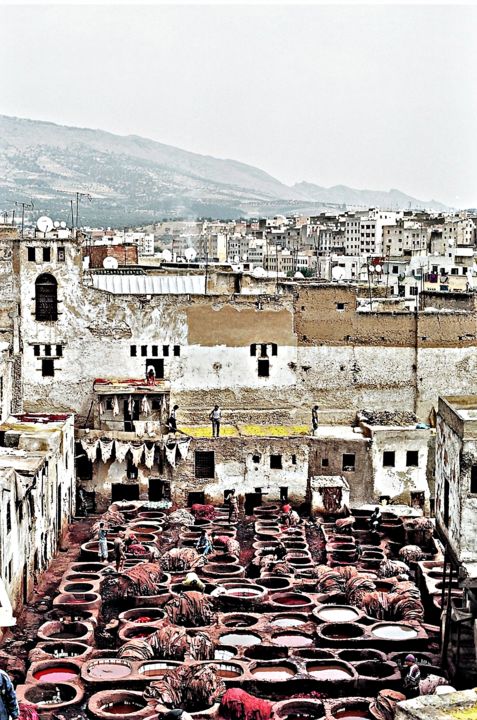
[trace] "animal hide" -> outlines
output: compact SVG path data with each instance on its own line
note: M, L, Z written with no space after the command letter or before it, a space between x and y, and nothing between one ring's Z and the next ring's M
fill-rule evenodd
M187 571L196 565L199 559L199 555L194 548L184 547L186 548L174 548L163 555L160 561L162 569L166 571L182 572Z
M114 444L114 440L100 439L99 443L100 447L101 457L103 462L106 463L111 457Z
M130 450L130 443L123 442L116 440L115 443L115 449L116 461L120 463L124 462L128 451Z
M215 617L212 601L208 596L196 591L187 591L174 598L167 603L164 607L171 624L189 627L198 627L210 625L214 621Z
M238 688L229 688L222 698L219 711L220 717L230 720L269 720L272 708L272 704L266 700L259 699Z
M144 463L147 468L151 469L154 463L155 449L155 445L154 443L149 447L147 443L144 446Z
M223 696L226 690L225 684L218 674L216 666L211 665L199 665L177 668L159 680L151 683L144 693L145 700L153 699L166 706L186 708L188 712L195 712L212 706Z
M331 514L338 512L341 506L342 498L342 487L323 487L321 490L323 500L323 504L325 511Z
M87 439L89 438L83 438L81 441L82 446L90 462L95 462L97 454L97 450L99 443L99 439L95 438Z

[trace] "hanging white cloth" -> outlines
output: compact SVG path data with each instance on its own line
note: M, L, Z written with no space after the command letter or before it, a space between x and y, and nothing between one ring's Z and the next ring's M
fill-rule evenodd
M112 408L113 416L119 415L119 405L118 401L117 396L114 396L112 402Z
M169 463L172 467L175 467L176 463L176 450L177 446L176 443L171 444L166 444L165 447L165 451L166 457Z
M103 462L106 463L111 458L114 442L114 440L110 440L100 439L99 443L100 445L101 457Z
M128 411L131 416L133 412L133 399L131 395L130 394L128 401Z
M135 420L134 423L135 430L137 435L142 436L145 434L146 430L146 422L144 421L139 421Z
M104 412L104 406L102 401L99 401L98 406L99 411L99 415L102 415Z
M116 440L115 443L115 447L116 461L122 464L125 460L127 452L130 450L130 443L123 442Z
M97 450L99 443L99 439L95 438L89 439L84 438L81 441L82 446L85 451L88 458L93 463L96 459Z
M139 444L131 443L130 449L132 456L132 461L135 466L139 466L144 450L144 443Z
M141 403L141 412L146 415L150 415L151 411L151 409L147 396L143 396Z
M144 456L145 460L144 460L146 467L150 469L153 466L154 462L155 449L155 445L153 442L152 447L149 448L145 443L144 450Z
M191 440L189 437L188 439L181 441L179 441L177 447L181 458L184 460L187 458L188 453Z

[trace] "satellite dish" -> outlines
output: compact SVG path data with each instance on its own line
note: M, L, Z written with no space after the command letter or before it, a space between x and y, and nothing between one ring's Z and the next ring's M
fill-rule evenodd
M170 250L166 249L165 249L162 254L162 257L165 262L170 262L172 259L172 254Z
M234 261L235 263L239 263L240 262L240 258L239 255L235 255L234 257Z
M190 247L189 247L184 250L184 254L185 258L189 261L193 261L196 257L197 254L195 249Z
M118 261L115 257L109 256L103 260L103 267L106 269L117 269L118 267Z
M382 266L380 264L376 264L378 265L375 265L375 271L378 273L382 272Z
M345 274L345 269L339 266L334 266L336 267L333 267L331 273L333 281L334 280L338 280L336 281L342 280Z
M47 216L41 216L37 221L37 229L41 232L45 233L51 231L53 227L53 221Z
M67 228L66 227L66 223L65 221L61 221L60 223L60 227L63 229Z
M54 224L54 228L58 228L60 227L60 223L59 221L55 221Z
M265 277L267 274L264 268L260 266L254 268L252 274L255 278Z

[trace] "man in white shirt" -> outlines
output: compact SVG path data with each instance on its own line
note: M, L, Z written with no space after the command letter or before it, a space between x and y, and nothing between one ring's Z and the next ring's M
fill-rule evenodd
M221 410L219 406L215 405L213 409L210 413L209 417L212 423L212 437L219 437L220 431L221 414Z

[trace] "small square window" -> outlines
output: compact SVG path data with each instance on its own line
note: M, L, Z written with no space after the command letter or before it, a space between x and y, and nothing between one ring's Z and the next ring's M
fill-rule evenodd
M419 464L419 452L417 451L407 451L406 456L406 464L409 468L410 466L417 467Z
M384 451L383 454L383 467L394 467L395 465L395 452L393 451Z
M252 356L256 356L256 344L251 344L250 347L250 355Z
M36 260L36 248L34 247L28 247L27 250L27 257L28 261L35 262Z
M270 457L270 469L282 469L282 456L278 454L272 454Z
M252 457L253 462L256 464L258 464L260 461L260 455L256 454L255 453Z
M329 459L327 458L322 458L321 461L321 466L324 467L328 467L329 465Z
M113 402L111 398L107 398L106 401L106 409L108 410L112 410L112 402Z
M145 345L141 346L141 356L146 357L148 353L147 352L148 349L147 346L148 345L144 346Z
M261 344L260 349L261 357L267 357L267 344Z
M291 459L292 464L295 465L297 464L297 458L295 454L292 454Z
M158 346L156 345L152 345L151 348L151 352L153 357L157 357L158 355Z
M180 346L178 345L174 345L173 348L173 352L174 356L179 357L180 355Z
M168 357L169 355L169 345L163 345L163 355L164 357Z
M471 468L470 490L471 494L477 494L477 465L473 465Z
M44 348L44 352L45 356L51 356L51 346L49 345L45 345Z
M42 376L45 377L54 377L54 361L51 359L43 359L42 362Z
M130 356L132 357L136 357L137 355L137 349L136 345L131 345L130 348Z
M336 309L340 311L346 310L345 309L345 303L339 302L337 302L336 305Z
M278 347L277 344L272 344L271 347L271 352L272 356L277 356L278 351Z
M353 453L344 453L342 459L342 470L345 471L355 471L355 454Z
M65 262L65 248L63 247L58 247L57 250L57 261L60 262Z
M34 349L33 347L34 352L34 356L40 356L40 346L38 345L34 345Z
M63 353L63 346L59 345L56 345L56 354L58 357L62 357Z
M51 249L48 247L44 247L43 250L43 261L46 262L50 262L51 258Z
M162 405L160 400L158 399L153 399L151 404L152 410L160 410Z

